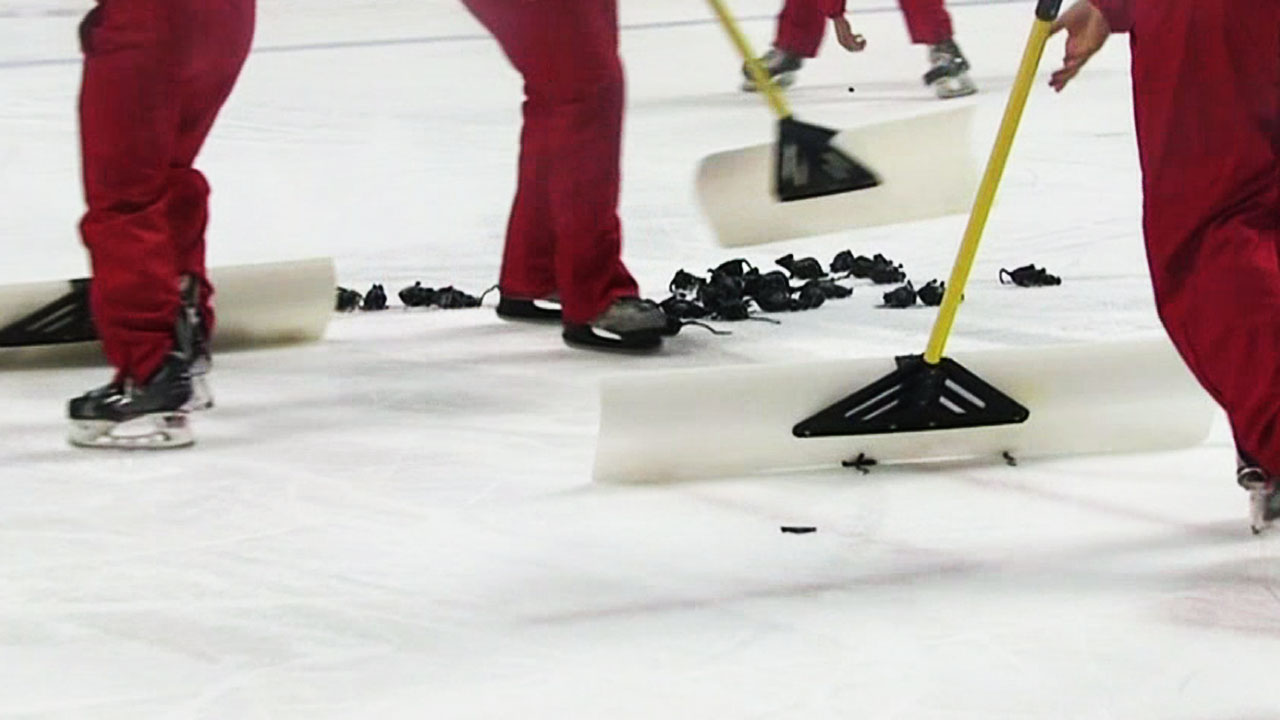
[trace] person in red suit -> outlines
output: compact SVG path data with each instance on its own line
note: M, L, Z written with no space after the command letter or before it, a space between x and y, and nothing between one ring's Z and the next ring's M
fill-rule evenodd
M1130 33L1136 131L1143 178L1145 244L1159 315L1171 339L1198 380L1227 412L1238 451L1237 479L1251 494L1253 529L1258 532L1280 516L1280 300L1280 4L1248 0L1081 0L1061 15L1054 28L1068 32L1063 66L1052 75L1051 84L1061 92L1114 31Z
M80 26L85 59L79 107L84 188L88 207L79 227L91 261L90 308L103 351L116 372L112 382L69 402L73 442L80 445L165 447L191 443L183 415L193 399L193 373L200 373L207 359L207 335L213 324L212 291L205 270L205 235L210 187L194 162L248 55L255 23L255 0L100 0ZM143 418L159 419L153 433L117 435L118 426Z
M463 0L467 8L494 35L509 60L523 76L525 94L517 190L509 220L499 285L499 315L508 319L561 321L564 339L571 345L601 349L646 350L659 347L667 327L666 316L654 302L640 299L637 284L621 260L621 229L617 211L620 185L621 140L624 105L624 74L619 56L616 0L541 0L532 3L507 0Z
M863 50L866 44L862 36L853 32L845 16L846 0L787 0L778 19L773 47L760 59L775 82L784 87L791 85L804 60L815 57L823 39L828 19L833 23L839 43L852 53ZM943 99L970 95L977 91L968 73L970 65L954 41L951 18L944 5L944 0L899 0L912 42L929 46L929 69L923 76L924 83ZM743 89L754 90L754 84L748 76Z

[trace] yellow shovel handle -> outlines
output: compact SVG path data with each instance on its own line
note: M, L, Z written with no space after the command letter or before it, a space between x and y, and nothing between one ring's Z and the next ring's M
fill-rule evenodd
M1022 115L1051 29L1051 20L1038 17L1034 24L1026 46L992 151L973 206L956 261L948 281L938 317L934 325L924 357L929 364L936 365L941 361L976 254L1013 142Z
M764 95L779 119L790 117L792 113L781 91L770 78L735 20L722 0L707 0L719 18L720 23L743 58L747 69L760 92Z

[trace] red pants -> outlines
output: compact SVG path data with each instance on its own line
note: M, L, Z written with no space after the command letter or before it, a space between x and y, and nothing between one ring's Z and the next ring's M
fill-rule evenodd
M209 187L193 163L248 54L254 23L254 0L102 0L81 26L85 58L80 110L83 171L88 210L80 227L92 261L91 308L106 356L122 379L148 380L171 348L180 303L179 286L182 275L192 275L203 284L202 300L207 321L212 324L211 289L205 276L205 233Z
M830 18L844 13L845 0L787 0L779 17L774 46L792 54L810 58L815 57L824 36L827 22ZM905 17L912 42L918 44L936 44L951 38L953 30L950 17L944 6L944 0L898 0Z
M1133 65L1137 130L1143 173L1145 238L1159 314L1171 338L1198 379L1228 413L1239 449L1274 474L1280 474L1280 164L1276 158L1280 136L1280 4L1267 0L1139 0L1134 4Z
M565 323L589 323L618 297L638 295L637 285L621 261L621 235L617 209L619 193L624 81L619 55L616 0L463 0L469 9L495 36L509 59L525 78L525 95L518 186L509 222L500 283L501 291L510 297L537 298L559 291Z

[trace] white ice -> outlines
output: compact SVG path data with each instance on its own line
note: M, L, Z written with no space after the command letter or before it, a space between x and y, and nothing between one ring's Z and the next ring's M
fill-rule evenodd
M598 378L613 371L919 352L933 313L876 309L882 289L859 287L853 298L773 324L738 323L724 339L689 328L659 358L604 357L564 348L555 330L500 323L490 310L337 316L321 345L219 356L213 381L220 408L195 420L200 444L188 452L116 455L73 450L64 443L63 400L105 379L101 366L0 372L0 718L242 719L291 718L1020 718L1257 720L1280 716L1274 666L1280 655L1280 540L1251 537L1225 428L1205 446L1171 454L1070 459L1011 467L973 464L851 474L842 470L653 487L603 487L590 484ZM344 285L454 284L476 293L494 281L514 175L520 83L495 46L454 0L263 0L256 51L201 160L216 189L210 253L215 264L333 254ZM955 348L1159 335L1140 243L1140 201L1124 38L1116 38L1068 93L1056 97L1043 82L1062 45L1050 44L956 330ZM628 261L653 296L679 266L698 271L733 256L715 247L691 197L692 168L705 153L767 141L772 123L759 99L736 92L739 64L703 5L693 0L621 0L630 88L623 211ZM0 282L69 277L86 269L74 226L81 208L75 128L77 0L0 0ZM837 128L927 110L937 103L918 82L925 63L888 0L853 0L854 23L871 45L858 57L829 44L791 93L800 117ZM1032 18L1030 2L952 4L960 39L981 89L974 154L985 156ZM948 272L964 217L757 247L745 256L764 267L786 251L827 260L840 248L899 258L919 282ZM1020 291L998 285L997 270L1033 261L1066 278L1059 289ZM753 40L765 45L778 0L736 0ZM781 524L817 525L813 535L781 535Z

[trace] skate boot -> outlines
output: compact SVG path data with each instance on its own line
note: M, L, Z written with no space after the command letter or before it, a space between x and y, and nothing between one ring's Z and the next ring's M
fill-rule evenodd
M554 293L543 298L523 298L500 295L499 301L496 312L501 319L512 321L553 322L560 322L562 317L561 306L559 295Z
M663 336L671 334L667 316L657 303L636 297L624 297L615 301L589 324L564 324L563 336L565 342L572 346L588 349L636 352L655 350L661 346Z
M933 89L939 98L947 99L973 95L977 90L968 73L970 66L953 39L929 47L929 61L931 68L923 77L924 83Z
M1262 468L1241 457L1238 463L1237 480L1240 486L1249 492L1251 530L1256 536L1272 525L1275 520L1280 517L1280 484L1275 477L1269 476Z
M214 401L206 376L212 370L212 361L210 345L210 334L200 310L200 284L194 277L187 275L182 278L180 290L182 299L182 312L192 331L192 361L190 372L192 379L192 397L188 409L195 411L207 410L213 407Z
M200 333L192 317L200 315L193 306L184 305L179 314L175 329L175 345L157 371L143 385L127 380L113 382L71 400L67 408L71 426L69 440L73 445L92 448L157 449L190 446L194 441L186 417L197 402L193 388L193 369L202 363L197 357Z
M777 48L772 48L759 59L769 76L778 87L786 89L794 84L796 72L800 69L803 63L802 58ZM743 91L752 92L759 90L745 63L743 67L744 81L742 87Z

